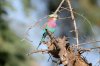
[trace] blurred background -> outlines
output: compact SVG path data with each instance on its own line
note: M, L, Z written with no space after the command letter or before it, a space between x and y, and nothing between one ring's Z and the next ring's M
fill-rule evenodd
M29 26L34 24L40 19L48 15L53 13L56 9L61 1L62 0L0 0L0 66L54 66L54 62L53 64L52 61L48 62L49 55L47 54L43 54L39 53L30 55L32 56L27 56L27 54L37 47L42 36L42 29L39 27L41 26L46 22L48 18L43 19L38 25L34 27L29 31L28 30L28 35L24 35L24 34L29 27ZM78 29L79 33L79 39L80 43L85 43L97 40L100 40L100 0L71 0L71 2L73 9L75 13L74 13L77 24ZM70 31L74 30L73 22L72 22L71 18L67 18L65 19L61 19L57 20L57 25L58 25L56 29L55 36L58 37L66 36L70 37L69 40L71 44L75 44L76 43L74 37L75 39L75 33ZM93 66L98 65L100 65L100 53L99 50L95 50L95 51L82 54L87 58L88 61L93 63ZM70 13L68 10L64 9L60 9L60 10L58 13L58 14L61 18L70 17ZM81 47L90 48L96 47L100 46L100 45L99 41L98 43L82 45ZM68 9L68 6L66 2L61 6ZM47 47L43 45L38 49L47 49ZM26 36L27 40L22 41ZM98 62L99 60L99 63L96 62Z

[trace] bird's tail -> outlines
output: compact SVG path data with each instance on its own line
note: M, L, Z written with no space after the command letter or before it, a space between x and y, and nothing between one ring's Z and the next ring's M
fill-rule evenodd
M45 41L45 38L47 35L46 31L43 35L41 40L37 48L38 49L41 44L41 43Z
M42 42L40 42L37 48L37 51L40 46Z

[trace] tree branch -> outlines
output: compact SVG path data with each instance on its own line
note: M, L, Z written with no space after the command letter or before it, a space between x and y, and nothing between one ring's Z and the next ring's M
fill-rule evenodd
M58 14L57 13L61 7L65 0L62 0L60 4L54 13L54 14Z
M74 25L76 36L76 41L77 47L78 49L79 40L78 36L78 32L76 23L75 18L73 12L70 1L68 0L65 1L68 3L68 4L70 11L72 19L74 23Z
M78 44L78 46L90 44L98 42L100 42L100 40L96 41L95 41L84 43L82 43ZM77 46L76 44L75 46Z
M30 55L34 53L45 52L51 51L51 49L48 49L44 50L39 50L33 51L27 55Z

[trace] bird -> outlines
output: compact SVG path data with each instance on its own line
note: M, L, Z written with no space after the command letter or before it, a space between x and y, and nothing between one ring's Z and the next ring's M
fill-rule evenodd
M57 14L52 14L50 15L49 16L48 21L42 26L43 32L43 34L39 44L37 48L38 49L42 42L44 42L46 37L48 34L46 31L46 29L51 33L53 34L56 30L55 28L57 27L56 21L58 16Z

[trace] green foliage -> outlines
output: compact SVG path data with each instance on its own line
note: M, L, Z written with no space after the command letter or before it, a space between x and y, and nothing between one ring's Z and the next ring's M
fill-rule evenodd
M14 10L16 9L12 6L11 1L5 0L1 0L0 2L0 6L1 5L3 9L6 8L8 8L12 10Z
M27 58L26 53L28 53L26 50L27 47L28 49L28 46L26 42L21 42L20 40L22 39L18 37L13 33L15 32L12 32L9 28L7 23L2 17L2 15L7 15L6 11L4 9L4 4L2 6L2 2L3 3L6 3L2 0L0 2L0 66L29 66L28 63L28 56Z

